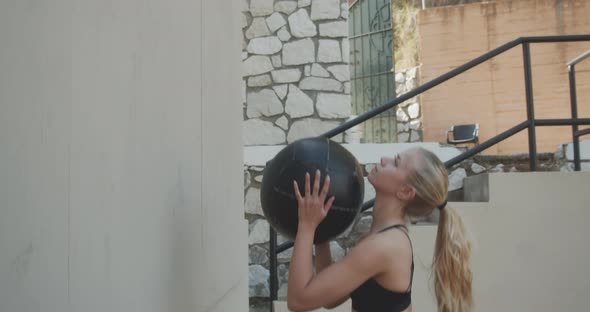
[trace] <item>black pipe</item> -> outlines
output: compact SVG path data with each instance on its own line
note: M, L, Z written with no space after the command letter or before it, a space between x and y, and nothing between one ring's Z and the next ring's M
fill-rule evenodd
M293 247L294 243L293 241L288 241L281 244L282 245L277 246L276 251L278 253L280 253L292 247Z
M590 128L585 129L581 130L580 130L575 133L574 136L577 137L578 137L590 134Z
M372 199L364 203L363 204L361 207L361 212L363 212L373 207L374 205L374 199Z
M590 118L578 118L574 119L536 119L535 122L537 126L560 126L581 125L590 125Z
M270 247L269 251L270 255L270 279L269 283L270 293L270 309L269 311L273 312L273 303L277 298L278 289L277 264L277 234L275 230L270 226L270 239L269 241Z
M522 43L550 43L565 42L586 41L590 41L590 35L585 34L583 35L566 35L560 36L562 35L552 36L543 36L525 37L521 37Z
M449 168L490 147L505 139L506 139L528 127L528 120L521 123L493 137L479 145L445 162L445 166ZM294 244L291 240L280 245L276 248L276 252L280 253L292 247ZM374 203L374 198L362 204L361 211L365 211L373 207Z
M463 72L468 70L522 43L564 42L585 41L590 41L590 35L570 35L566 36L550 36L524 37L518 38L488 52L438 77L402 95L358 116L321 135L324 137L330 138L339 134L395 106L452 78Z
M528 133L529 149L529 157L530 171L537 171L537 161L536 134L534 114L534 102L533 98L532 75L531 64L530 51L530 47L528 41L523 44L523 57L525 80L526 108L527 106L527 119L529 123Z
M575 72L575 65L569 65L568 70L569 82L570 92L571 114L572 118L578 118L577 101L576 87ZM572 124L572 134L573 138L572 143L573 143L574 159L574 171L581 171L580 155L579 136L575 136L578 131L578 125Z
M499 134L470 150L445 162L445 166L449 168L517 133L529 127L529 151L531 158L531 170L536 169L537 158L536 153L536 141L531 144L531 128L533 133L532 138L535 139L534 125L540 126L586 124L590 124L590 119L559 119L535 120L532 97L532 76L530 68L530 47L527 43L590 41L590 35L570 35L566 36L554 36L520 37L488 52L428 82L353 119L321 135L330 138L343 132L391 108L448 80L522 43L525 69L525 84L527 100L527 115L529 119ZM282 244L271 249L271 254L276 254L284 251L292 247L294 243L290 241ZM362 204L361 211L369 210L374 204L374 199ZM532 148L535 153L530 153ZM583 130L579 132L587 132Z
M330 138L339 134L397 105L446 81L486 61L491 58L496 56L516 46L521 43L521 39L518 38L484 54L426 83L404 94L360 115L352 120L348 121L320 136Z
M524 121L495 136L455 157L448 160L444 163L447 169L452 167L502 141L516 134L529 127L529 121ZM587 124L590 125L590 118L586 119L579 119L575 120L571 119L544 119L536 120L536 126L558 126L569 125L573 123ZM280 253L290 248L295 244L291 241L287 241L280 245L276 249L276 253ZM374 203L374 198L362 204L361 211L365 211L373 207ZM590 134L590 129L586 129L579 132L585 131L583 132L589 131L585 134Z
M525 121L497 135L469 150L445 162L445 167L450 168L459 163L473 156L505 139L510 137L529 127L529 121Z

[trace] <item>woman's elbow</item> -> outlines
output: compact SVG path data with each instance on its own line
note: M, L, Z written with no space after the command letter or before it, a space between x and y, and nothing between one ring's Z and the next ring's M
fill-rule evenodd
M294 298L290 297L288 297L287 300L287 306L289 311L296 312L305 312L310 311L313 309L309 309L308 307L306 307L300 302Z
M289 311L296 312L302 312L305 310L302 310L300 306L296 303L295 304L294 300L288 299L287 302L287 306Z
M305 310L300 309L300 307L293 303L289 301L288 300L287 306L289 311L294 312L302 312Z

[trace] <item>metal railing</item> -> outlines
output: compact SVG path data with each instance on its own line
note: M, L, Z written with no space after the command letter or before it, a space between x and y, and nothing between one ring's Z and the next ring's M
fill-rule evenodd
M566 119L535 119L530 49L530 43L551 43L585 41L590 41L590 35L569 35L567 36L554 36L520 37L488 52L390 101L363 114L321 135L323 137L330 138L335 136L424 92L488 60L517 46L522 44L527 116L526 120L453 158L445 162L445 167L450 168L496 144L526 129L528 130L529 164L531 171L536 171L538 162L535 129L539 126L572 126L574 141L574 154L578 153L576 157L578 164L575 169L579 171L579 136L590 133L589 129L578 131L578 125L590 125L590 118L578 118L575 87L575 64L590 56L588 52L573 60L568 65L570 80L570 95L572 99L572 118ZM277 234L271 226L270 231L270 303L272 312L272 302L277 299L277 254L293 247L293 242L285 242L277 247ZM363 203L361 211L369 210L374 204L374 199Z
M590 56L590 50L589 50L567 63L567 65L569 80L570 95L571 111L572 118L578 118L577 103L576 77L575 66L582 61ZM590 129L579 130L577 124L573 124L572 127L573 144L574 164L574 171L581 171L580 151L579 142L579 137L585 135L590 134Z

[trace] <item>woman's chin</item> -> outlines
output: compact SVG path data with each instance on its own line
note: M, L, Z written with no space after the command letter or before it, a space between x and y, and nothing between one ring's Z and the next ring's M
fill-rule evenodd
M372 181L373 176L372 172L367 176L367 180L374 188L373 179Z

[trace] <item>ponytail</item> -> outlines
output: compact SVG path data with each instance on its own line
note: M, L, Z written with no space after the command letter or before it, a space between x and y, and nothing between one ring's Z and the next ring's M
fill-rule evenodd
M467 238L465 226L460 215L452 208L443 206L440 210L439 222L436 240L432 271L434 275L434 285L435 295L437 300L438 312L469 312L473 310L472 284L472 273L470 267L471 245Z
M438 312L473 312L472 281L472 273L470 268L471 244L467 238L465 226L459 214L452 208L446 207L448 192L448 172L443 162L433 153L423 148L417 148L414 155L423 157L415 157L414 168L406 178L408 184L412 186L416 192L416 196L413 201L407 204L406 213L410 216L422 217L429 216L437 206L440 212L438 230L436 239L432 271L434 282L435 295L437 300Z

